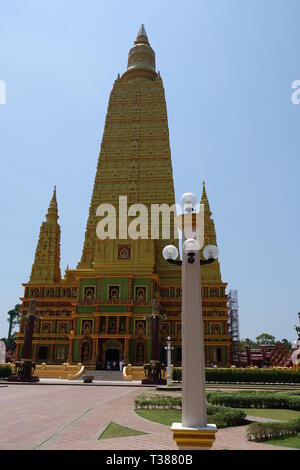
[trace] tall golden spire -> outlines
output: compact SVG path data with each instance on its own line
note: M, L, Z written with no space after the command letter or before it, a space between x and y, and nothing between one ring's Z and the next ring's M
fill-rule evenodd
M215 226L214 221L211 217L212 213L210 209L209 201L207 196L205 182L203 181L202 195L200 203L204 205L204 243L203 248L207 245L217 245L216 234ZM217 259L213 264L202 267L202 273L203 283L209 283L207 284L217 283L221 281L221 277L219 261ZM201 258L203 258L203 253L201 249Z
M46 215L46 219L47 221L51 220L55 220L57 221L59 217L58 216L58 209L56 193L56 186L54 186L53 194L49 205L48 211Z
M148 76L154 78L156 77L155 64L155 54L149 43L148 37L143 24L142 24L139 30L135 41L133 47L129 50L127 70L123 76L127 78L134 76Z
M60 262L60 227L57 221L58 219L58 208L56 194L56 186L55 186L46 216L46 220L41 225L39 238L36 250L30 278L30 283L35 284L53 284L59 282L61 279Z
M210 244L215 245L217 244L216 239L216 235L214 222L212 218L211 217L212 213L210 209L210 205L208 199L206 191L205 183L203 180L203 187L202 191L201 202L204 206L204 246Z
M202 190L201 203L204 204L204 209L207 215L210 217L212 214L210 210L210 207L206 191L205 182L205 181L202 182L203 186Z
M129 54L128 69L114 84L109 100L104 130L87 224L81 261L78 265L78 269L115 274L132 272L143 274L169 272L174 268L168 265L162 257L162 250L167 242L161 235L155 239L151 236L151 204L175 204L175 200L166 103L162 79L155 71L155 55L149 44L144 25L139 30L135 43ZM128 205L139 203L144 204L148 209L148 239L132 239L128 234L119 238L118 222L116 228L116 239L101 240L97 237L96 230L100 217L96 215L97 207L104 203L113 204L116 209L117 220L119 220L118 200L120 196L128 196ZM125 245L128 258L120 257L120 251ZM172 228L169 243L177 244Z

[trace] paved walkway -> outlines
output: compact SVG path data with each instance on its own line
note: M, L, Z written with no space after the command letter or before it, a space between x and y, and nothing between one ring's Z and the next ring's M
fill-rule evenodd
M89 450L98 449L123 450L167 450L178 449L167 426L151 422L140 417L135 413L133 399L144 390L139 387L119 387L114 385L102 387L68 387L59 385L43 386L9 385L0 389L0 449L52 449L59 450L66 449ZM213 449L243 450L288 449L274 446L246 441L246 426L238 427L219 430ZM142 431L148 434L131 437L102 440L97 439L110 421Z

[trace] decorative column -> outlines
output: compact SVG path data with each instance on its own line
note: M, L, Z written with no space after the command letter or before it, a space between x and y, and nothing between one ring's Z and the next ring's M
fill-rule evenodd
M105 333L108 334L109 326L109 316L106 316L106 326Z
M159 323L160 323L158 315L152 315L151 320L151 361L159 361L160 359L160 351L159 346L160 348L159 337Z
M33 362L36 362L37 349L37 345L36 342L33 346Z
M15 357L15 362L18 361L19 357L20 344L18 343L17 342Z
M73 355L73 341L71 335L69 338L68 358L68 363L71 364L73 363L73 359L71 358L73 358L72 353Z
M162 378L164 373L160 359L159 327L160 321L159 304L157 299L152 300L152 311L150 316L151 324L151 355L150 362L144 366L144 370L147 371L147 378L142 379L142 384L163 385L167 384L166 379Z
M124 362L126 366L129 362L129 339L127 338L125 338L124 343L125 341L124 348Z
M92 339L92 352L91 359L94 365L95 363L96 365L96 339Z
M96 320L95 332L98 336L99 333L100 327L100 317L98 316L97 315Z
M7 380L13 382L35 382L39 381L39 376L33 376L34 365L32 359L33 336L35 319L36 313L36 302L32 299L29 304L28 314L23 314L23 320L26 319L23 324L24 326L24 342L22 352L22 357L21 361L16 363L16 375L9 376Z
M129 283L128 290L129 288L128 297L129 303L131 303L133 297L132 292L132 278L129 279Z

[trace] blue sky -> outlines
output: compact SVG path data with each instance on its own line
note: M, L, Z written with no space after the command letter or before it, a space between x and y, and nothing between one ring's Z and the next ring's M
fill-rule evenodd
M296 0L229 0L143 1L11 0L0 2L0 79L6 83L6 105L0 105L1 209L2 220L0 237L1 261L0 337L7 334L6 312L15 305L22 294L22 285L29 277L40 226L46 212L55 183L57 188L62 235L61 246L63 272L67 264L74 268L80 258L93 183L110 90L117 75L126 69L128 53L141 23L145 25L165 85L176 196L178 200L183 192L190 191L200 194L204 178L216 226L223 279L239 292L241 337L254 337L265 330L279 338L295 339L294 327L300 309L299 292L300 175L299 150L300 107L291 103L292 81L300 79L299 42L300 3Z

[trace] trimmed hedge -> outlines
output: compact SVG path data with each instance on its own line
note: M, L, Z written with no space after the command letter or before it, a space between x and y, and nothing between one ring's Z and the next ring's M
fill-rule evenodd
M246 413L243 410L230 408L216 405L212 405L208 404L207 407L207 414L209 421L217 425L218 428L224 427L237 426L245 424Z
M239 392L225 392L214 391L210 392L207 392L207 399L210 404L221 405L236 408L264 408L281 409L300 410L300 392L296 393L282 392Z
M181 409L182 400L181 397L168 396L150 395L152 396L142 394L137 397L134 401L136 409Z
M272 439L280 439L288 436L300 434L300 419L298 418L285 422L259 423L253 423L248 426L247 433L247 439L253 441L260 442Z
M210 421L216 424L219 428L223 427L234 426L245 424L246 413L242 410L207 403L207 414ZM159 410L176 409L181 410L182 406L182 402L181 397L163 396L152 396L140 395L135 400L135 409L150 409Z
M206 368L206 382L237 383L278 383L282 384L289 383L300 383L300 370L296 371L292 369L278 369L274 368L270 369L248 368ZM179 382L182 380L182 370L179 368L174 368L173 373L173 380Z
M0 378L6 378L10 375L12 374L12 370L10 365L8 364L1 364L0 367Z

